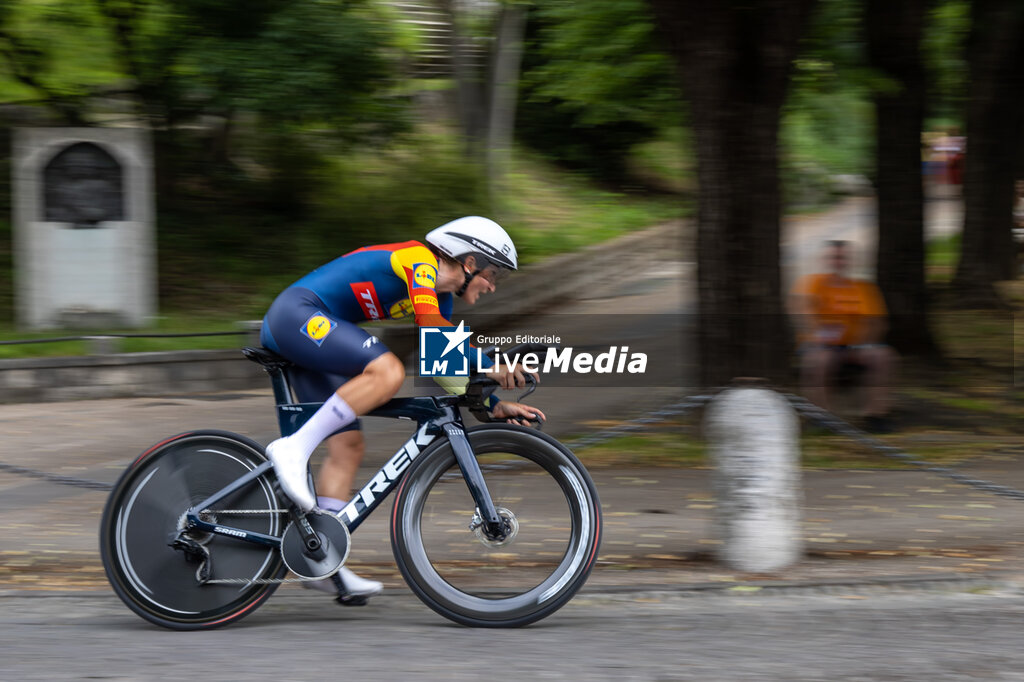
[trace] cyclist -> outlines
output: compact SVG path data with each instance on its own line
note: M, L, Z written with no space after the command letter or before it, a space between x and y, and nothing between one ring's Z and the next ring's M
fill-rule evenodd
M417 241L362 247L310 272L283 291L273 302L264 318L261 335L263 345L295 363L289 376L297 398L303 402L325 402L295 434L271 442L266 449L284 491L303 511L320 508L334 513L344 508L366 447L357 418L394 397L406 376L402 361L356 322L414 316L417 326L449 326L455 295L470 305L493 290L502 275L517 269L517 250L505 230L495 222L479 216L467 216L441 226L426 234L425 244ZM539 410L520 403L490 399L491 415L521 424L545 415ZM381 592L381 583L361 578L343 566L340 575L351 595L370 596ZM316 480L321 497L314 497L307 480L307 463L314 449L327 438L328 454ZM503 367L491 376L504 388L526 385L524 372L517 367ZM335 587L330 579L303 584L334 593ZM459 393L460 387L443 381L446 390Z

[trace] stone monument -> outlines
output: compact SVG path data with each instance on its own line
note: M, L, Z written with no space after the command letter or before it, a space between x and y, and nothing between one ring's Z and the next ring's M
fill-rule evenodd
M14 131L12 172L14 257L17 319L19 326L30 329L141 326L156 313L156 264L152 154L148 132L129 128L24 128Z

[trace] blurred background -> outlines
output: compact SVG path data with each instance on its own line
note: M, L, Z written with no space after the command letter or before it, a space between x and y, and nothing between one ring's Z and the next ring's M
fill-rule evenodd
M1022 169L1024 10L1012 0L796 1L702 8L699 3L628 0L501 2L494 0L257 0L243 4L210 0L97 0L73 2L6 0L0 11L0 339L25 338L15 324L15 262L9 216L11 130L60 126L144 129L153 144L158 306L153 331L213 331L237 320L258 319L279 290L312 268L363 244L411 239L454 217L479 212L507 226L527 264L671 220L688 218L679 247L698 265L687 277L694 283L699 384L716 385L740 375L792 380L794 337L784 301L795 276L818 265L820 240L855 221L860 272L877 281L890 313L889 342L903 355L935 362L966 354L957 335L979 325L944 322L981 309L997 366L983 385L1013 385L1015 302L1020 302L1018 251ZM1 346L4 356L75 354L75 347L54 344ZM234 344L234 339L174 342L185 347Z
M267 666L266 648L299 634L320 645L309 671L336 670L338 643L399 669L450 679L479 679L479 650L515 673L538 666L592 679L687 679L683 660L703 679L770 679L802 679L952 679L950 671L1020 671L1020 504L950 483L892 458L893 448L907 448L923 465L964 466L983 479L1021 488L1022 308L1021 244L1024 239L1024 1L1006 0L0 0L0 403L4 434L0 551L1 628L10 634L10 675L58 680L46 666L99 674L138 674L124 644L168 679L192 678L196 663L278 679L302 674L287 655L285 675ZM313 268L362 245L412 239L467 213L493 217L514 237L525 271L503 281L473 331L556 334L588 353L623 345L652 355L644 379L546 382L536 396L552 435L569 440L599 484L608 530L591 594L541 628L494 634L443 629L422 607L404 605L381 514L360 538L354 566L386 582L396 598L354 615L296 592L262 610L264 630L236 628L168 664L167 643L111 599L94 541L106 486L155 439L189 428L216 425L268 442L277 436L265 375L239 357L239 321L258 321L279 291ZM800 384L798 321L787 304L800 276L821 273L826 240L850 241L849 274L875 283L888 314L884 340L900 360L883 381L895 431L870 448L819 425L800 434L807 550L800 564L770 576L727 570L715 561L710 470L701 425L673 400L741 377L762 377L786 389ZM134 328L82 316L77 328L30 329L20 316L19 279L25 268L19 206L43 198L21 184L17 155L27 130L137 131L151 148L154 314ZM827 586L883 579L983 576L1016 574L1016 601L996 607L987 583L962 583L971 595L872 592L861 608ZM622 610L614 590L713 584L739 590L716 602L640 595ZM114 382L140 350L221 352L181 354L160 371ZM372 425L365 480L409 434ZM819 589L803 601L748 602L766 579ZM29 592L98 590L107 600L33 600ZM830 408L861 426L863 402L842 391ZM103 224L70 222L64 233L83 240ZM82 204L108 185L76 185ZM404 639L414 655L395 657L396 632ZM96 380L85 360L114 370ZM236 377L206 366L244 365ZM165 337L111 339L121 332Z

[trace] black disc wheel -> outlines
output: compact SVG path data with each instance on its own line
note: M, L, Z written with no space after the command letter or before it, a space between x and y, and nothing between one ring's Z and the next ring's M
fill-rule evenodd
M487 533L447 440L437 442L413 462L400 487L394 504L391 534L395 559L406 581L421 600L444 617L468 626L509 627L525 625L550 615L568 601L584 583L596 559L601 535L601 512L596 490L585 469L568 449L545 434L520 426L493 424L470 429L467 434L504 528L498 536Z
M152 447L137 459L119 479L105 505L100 532L101 555L108 579L117 595L137 614L158 625L181 630L203 629L226 625L252 612L278 585L259 581L283 577L285 570L278 549L212 533L185 532L187 511L265 462L262 446L239 435L218 431L203 431L178 435ZM201 519L244 531L280 536L287 517L278 511L285 508L276 495L272 476L261 476L201 514ZM197 576L204 552L209 554L210 581L202 585ZM169 546L179 536L202 551L189 553ZM226 578L242 580L223 584L212 581Z

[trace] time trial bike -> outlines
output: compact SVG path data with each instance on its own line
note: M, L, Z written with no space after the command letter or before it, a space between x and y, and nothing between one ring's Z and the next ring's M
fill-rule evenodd
M141 454L118 479L105 506L100 529L101 558L114 591L134 613L155 624L178 630L205 630L235 622L259 608L282 582L333 579L342 603L357 604L363 601L346 593L337 572L348 557L351 533L396 489L390 520L390 538L395 561L408 586L429 608L460 624L481 627L520 627L550 615L570 600L586 581L597 558L603 524L597 491L586 469L567 447L535 428L492 421L466 429L460 409L464 407L488 422L486 403L498 384L482 375L473 377L463 395L394 398L368 415L415 421L415 432L339 513L302 512L282 493L263 446L244 436L220 430L189 431L160 441ZM282 436L294 433L320 405L294 402L287 372L291 362L263 348L245 348L242 352L269 372ZM544 346L525 344L507 352L545 352Z

